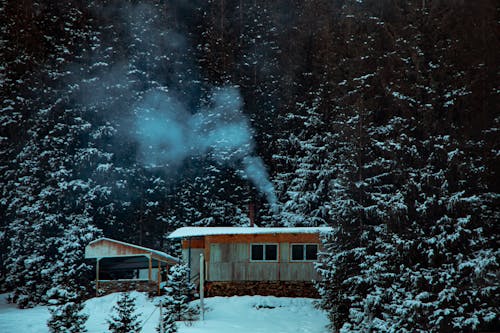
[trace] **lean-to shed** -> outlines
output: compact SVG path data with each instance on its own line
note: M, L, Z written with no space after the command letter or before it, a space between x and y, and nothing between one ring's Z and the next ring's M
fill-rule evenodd
M332 231L329 227L269 228L249 227L187 227L176 230L168 238L182 240L183 261L191 267L191 279L194 283L199 280L200 264L200 253L205 257L205 287L207 295L238 295L253 294L287 296L310 296L314 293L313 282L319 278L314 268L314 263L317 259L321 247L320 234Z
M165 280L169 266L173 265L179 262L180 260L163 252L148 248L112 239L106 238L100 238L89 243L85 249L85 259L96 259L96 290L97 294L101 294L116 291L133 290L146 291L150 292L155 291L160 293L160 285L162 280Z

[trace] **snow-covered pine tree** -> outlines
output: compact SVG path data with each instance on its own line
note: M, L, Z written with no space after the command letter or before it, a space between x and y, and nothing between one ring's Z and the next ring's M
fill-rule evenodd
M178 333L178 327L176 321L176 301L171 295L167 295L160 300L161 304L162 311L159 325L156 330L160 333Z
M400 300L387 307L387 312L392 313L402 327L410 331L416 327L432 332L463 330L474 331L481 327L491 327L492 323L498 322L498 316L491 301L498 297L499 286L493 282L500 252L492 246L492 216L488 212L488 206L486 188L468 181L472 179L481 180L483 167L473 159L474 152L468 152L467 144L461 144L451 135L435 135L423 141L423 150L429 152L422 164L419 172L415 179L419 186L418 197L410 207L411 212L416 213L410 227L412 236L405 241L406 245L400 262L404 270L400 273L397 289L404 292L393 298ZM486 213L481 220L481 210Z
M298 134L289 134L288 138L281 140L287 144L284 148L286 153L282 155L275 155L274 158L280 161L283 168L280 173L274 180L277 185L277 189L281 195L280 200L283 204L283 209L280 214L281 224L292 226L318 226L327 223L329 216L329 185L333 176L332 159L332 135L330 131L330 124L325 123L323 109L326 105L322 104L321 91L312 93L308 97L313 101L298 103L295 115L290 115L288 121L292 123L300 122L304 124Z
M163 318L159 325L163 325L163 329L165 333L173 333L177 332L177 326L176 321L193 320L197 313L197 309L190 306L189 301L195 290L195 285L188 281L188 274L189 268L184 264L180 264L171 266L167 280L167 284L165 288L165 295L161 300L162 304ZM156 331L160 332L160 326L158 326Z
M8 287L13 291L13 299L21 308L49 300L47 292L53 285L53 268L60 265L61 256L65 256L65 269L57 272L58 279L66 273L75 276L84 276L82 251L89 238L85 233L94 228L90 215L100 206L91 204L105 202L102 195L108 190L88 178L101 162L109 162L109 155L94 147L92 138L96 131L90 122L94 115L83 111L77 100L79 83L82 79L81 67L67 65L81 60L82 55L89 51L88 45L89 27L85 25L82 4L69 2L62 5L48 4L37 7L33 22L42 36L38 36L47 49L43 53L48 56L40 64L36 73L46 79L33 85L32 89L42 89L44 98L38 99L31 109L30 120L25 127L26 140L16 156L15 161L18 166L9 185L12 189L8 207L9 227L7 231L9 259L6 263ZM68 227L74 223L81 227L81 238L75 243L82 247L73 254L60 252ZM84 225L77 221L84 220Z
M378 15L379 7L374 3L369 4L377 14L368 14L365 4L351 3L337 13L340 25L353 20L359 22L360 30L352 31L349 25L339 31L343 38L354 41L349 46L349 55L340 59L340 66L347 71L349 80L340 81L333 96L335 101L335 110L331 115L332 133L332 168L335 176L329 184L331 221L334 231L325 240L325 251L317 268L324 279L319 284L319 291L322 296L321 306L329 312L333 331L363 331L378 330L385 331L390 328L391 319L383 313L381 305L390 299L391 287L394 281L398 252L391 235L398 230L407 210L404 190L401 186L408 175L402 160L407 156L410 147L406 146L408 123L401 115L402 111L397 108L389 109L376 98L369 98L365 96L383 96L384 88L378 84L387 58L385 49L376 46L377 40L384 35L382 19ZM357 38L351 39L355 34Z
M53 291L53 294L57 294L58 300L52 299L55 304L48 308L51 315L47 323L50 333L82 333L87 332L85 325L89 315L81 312L84 310L84 305L78 292L71 290L58 289L57 291Z
M166 314L172 316L176 321L189 320L196 315L195 309L190 306L189 302L195 291L195 285L188 280L188 275L189 269L186 264L177 264L170 268L165 291L166 304L169 304L169 309L170 313Z
M383 331L388 332L427 332L472 331L494 327L499 318L491 306L491 299L498 299L498 285L492 279L498 269L499 254L492 237L491 185L483 180L488 174L486 162L478 151L485 142L468 140L467 128L458 119L471 111L467 107L474 90L468 88L463 76L483 77L479 73L462 67L467 55L453 58L465 50L456 46L466 34L451 39L445 36L443 19L452 25L462 10L446 2L441 3L439 10L429 12L418 3L394 3L365 2L347 5L340 14L360 28L355 35L362 44L351 43L353 56L340 65L345 69L354 71L348 76L356 79L339 84L339 92L347 87L345 103L354 113L344 121L344 131L355 125L351 134L345 132L336 142L351 148L344 151L356 153L335 159L345 164L333 185L337 188L333 208L334 232L325 241L325 252L318 267L324 279L320 283L322 305L329 313L335 332ZM356 72L355 64L364 69L371 67L373 71L361 76ZM394 40L395 47L390 44L370 44L378 40ZM441 17L445 8L458 14ZM398 61L386 62L391 55L397 55ZM373 68L364 62L367 58L372 65L380 62ZM454 73L452 79L442 73ZM459 103L463 109L454 108ZM455 87L460 81L462 88ZM365 98L359 99L360 91Z
M51 278L51 284L52 288L47 291L47 296L51 303L59 299L62 290L67 290L63 294L74 294L73 298L83 299L89 291L90 282L93 277L92 266L84 261L85 254L84 251L86 245L102 235L101 231L94 226L88 213L84 215L76 214L68 216L70 225L65 229L62 236L57 239L57 252L54 256L53 264L47 269L47 273Z
M117 313L111 315L110 319L107 320L110 332L115 333L138 333L141 327L141 323L138 319L139 315L135 314L136 311L135 298L131 297L130 293L125 292L120 295L120 297L112 310Z

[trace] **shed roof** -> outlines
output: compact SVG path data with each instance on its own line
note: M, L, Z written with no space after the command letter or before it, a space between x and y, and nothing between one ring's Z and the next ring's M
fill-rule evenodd
M334 230L330 227L272 227L268 228L254 227L182 227L171 233L167 238L183 238L214 235L229 235L252 234L266 234L289 233L325 233Z
M116 240L103 237L90 242L85 249L85 259L102 258L123 257L137 255L150 255L156 259L162 261L177 263L181 261L177 258L171 256L164 252Z

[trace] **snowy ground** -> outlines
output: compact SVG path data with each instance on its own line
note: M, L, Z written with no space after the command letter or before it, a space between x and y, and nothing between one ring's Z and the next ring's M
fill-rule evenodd
M208 309L205 315L205 321L198 321L190 324L180 323L179 328L180 333L285 333L326 333L327 318L324 313L314 308L311 299L301 298L285 298L254 296L244 296L242 297L215 297L206 299L206 305ZM0 333L48 333L46 322L49 316L48 307L41 306L30 309L19 310L13 305L6 302L6 293L0 296ZM85 305L85 310L90 316L87 325L89 333L101 333L107 331L106 320L109 316L112 307L118 298L118 293L88 300ZM132 297L136 297L137 311L142 313L141 320L145 322L142 333L155 333L159 316L159 312L155 306L156 301L149 299L142 293L134 292Z

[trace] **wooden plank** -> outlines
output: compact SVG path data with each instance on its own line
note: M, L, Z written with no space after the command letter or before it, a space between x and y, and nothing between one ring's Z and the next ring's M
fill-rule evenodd
M247 280L248 270L248 263L244 262L236 262L232 263L232 273L230 277L231 282L232 281L245 281Z
M314 267L314 262L291 262L289 263L281 263L280 268L280 279L283 281L309 281L318 279L318 275Z
M109 240L100 240L100 241L90 244L86 247L86 256L91 257L97 257L118 256L122 255L143 254L148 254L149 252L126 245L108 241Z
M191 249L191 282L197 282L200 270L199 263L199 258L201 253L203 253L203 249ZM183 258L183 262L187 264L190 261L188 260L189 250L187 249L183 249L182 252Z
M86 246L85 251L85 258L95 258L114 257L127 256L140 255L153 256L154 259L170 263L175 264L175 261L170 258L160 254L151 249L143 248L138 248L132 244L123 244L118 241L115 241L106 239L102 239L97 241Z
M319 234L315 233L278 233L274 234L250 234L228 235L215 235L205 236L206 243L264 243L268 242L273 243L286 243L284 242L293 243L320 243Z
M227 253L227 246L223 246L227 244L223 244L214 244L210 244L210 259L209 261L213 263L218 263L223 262L222 257L222 249L223 247L226 251Z
M231 263L224 263L222 262L214 263L210 262L209 267L210 275L208 280L213 281L231 281L231 280L233 273L233 264Z
M204 248L205 246L205 242L203 237L194 237L192 238L191 239L191 247L192 249L197 248ZM189 248L189 240L185 239L183 239L182 242L182 248L185 249Z
M247 281L278 281L278 276L279 264L274 262L264 262L260 263L252 262L247 264L248 272L246 278Z
M290 243L286 242L284 242L279 244L280 246L280 262L289 262L289 253Z
M233 243L231 244L230 245L230 256L228 257L229 261L234 262L243 262L245 263L249 261L249 244L243 243Z
M218 263L221 262L247 262L249 259L248 244L226 243L211 243L210 246L210 262Z

